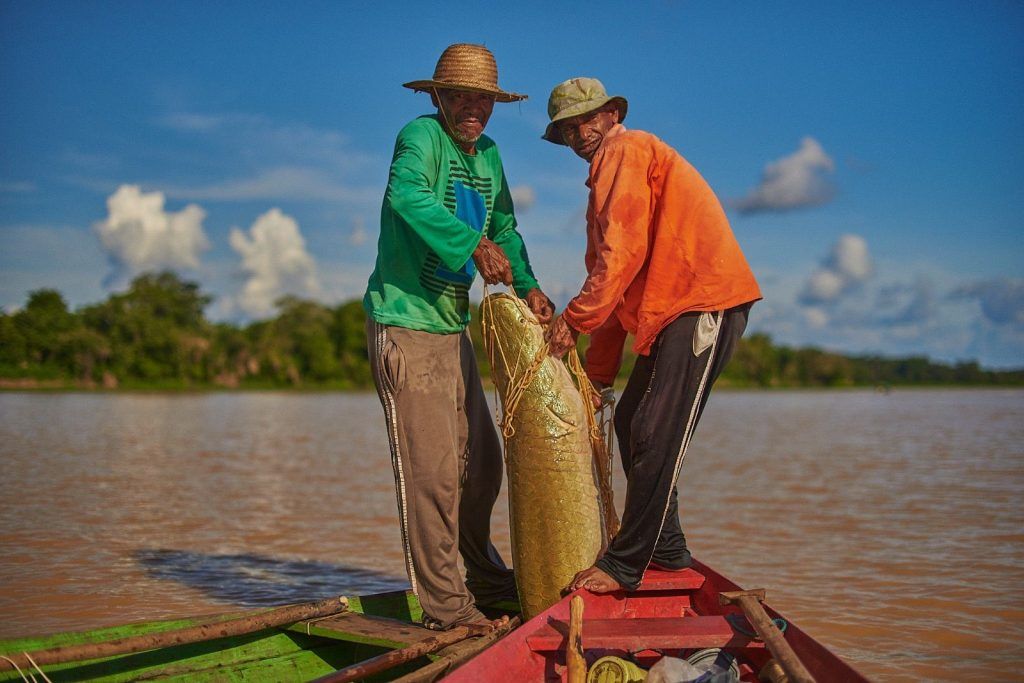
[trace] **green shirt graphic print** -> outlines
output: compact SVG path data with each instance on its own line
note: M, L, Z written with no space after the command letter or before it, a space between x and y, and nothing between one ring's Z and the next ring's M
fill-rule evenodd
M444 131L435 115L419 117L403 128L397 139L381 213L381 226L376 264L363 301L367 313L380 323L442 334L460 332L469 322L469 291L477 272L471 256L483 234L501 246L511 262L515 289L520 295L537 286L514 215L513 204L496 144L484 135L477 142L475 155L465 154Z

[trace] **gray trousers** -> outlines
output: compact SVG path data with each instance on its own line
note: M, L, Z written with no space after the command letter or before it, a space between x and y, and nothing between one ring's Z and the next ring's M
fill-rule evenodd
M474 603L482 604L515 595L515 579L490 541L490 516L501 485L503 466L500 442L486 401L468 333L436 334L380 324L368 317L366 328L369 360L386 419L397 491L398 506L408 577L428 620L443 627L483 618ZM460 554L467 573L464 581L459 566Z

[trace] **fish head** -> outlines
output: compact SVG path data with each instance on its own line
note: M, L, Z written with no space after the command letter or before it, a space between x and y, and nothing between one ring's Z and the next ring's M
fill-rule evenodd
M484 343L495 375L494 379L501 385L506 378L521 376L533 363L544 344L543 329L532 312L523 300L506 293L489 294L481 303L481 319Z

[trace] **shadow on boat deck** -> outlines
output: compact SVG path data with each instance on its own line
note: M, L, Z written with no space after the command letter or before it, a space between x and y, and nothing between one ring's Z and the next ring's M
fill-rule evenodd
M153 577L177 582L203 592L212 598L245 607L258 607L302 602L339 595L361 595L408 589L407 578L368 569L328 563L282 559L255 554L211 554L169 549L145 549L135 552L135 559Z

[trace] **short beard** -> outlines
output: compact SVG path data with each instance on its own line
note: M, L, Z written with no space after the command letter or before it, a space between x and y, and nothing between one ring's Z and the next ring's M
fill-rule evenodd
M450 136L458 143L470 145L476 143L482 135L482 130L480 134L472 135L467 135L463 133L456 127L452 127L452 129L448 131Z

